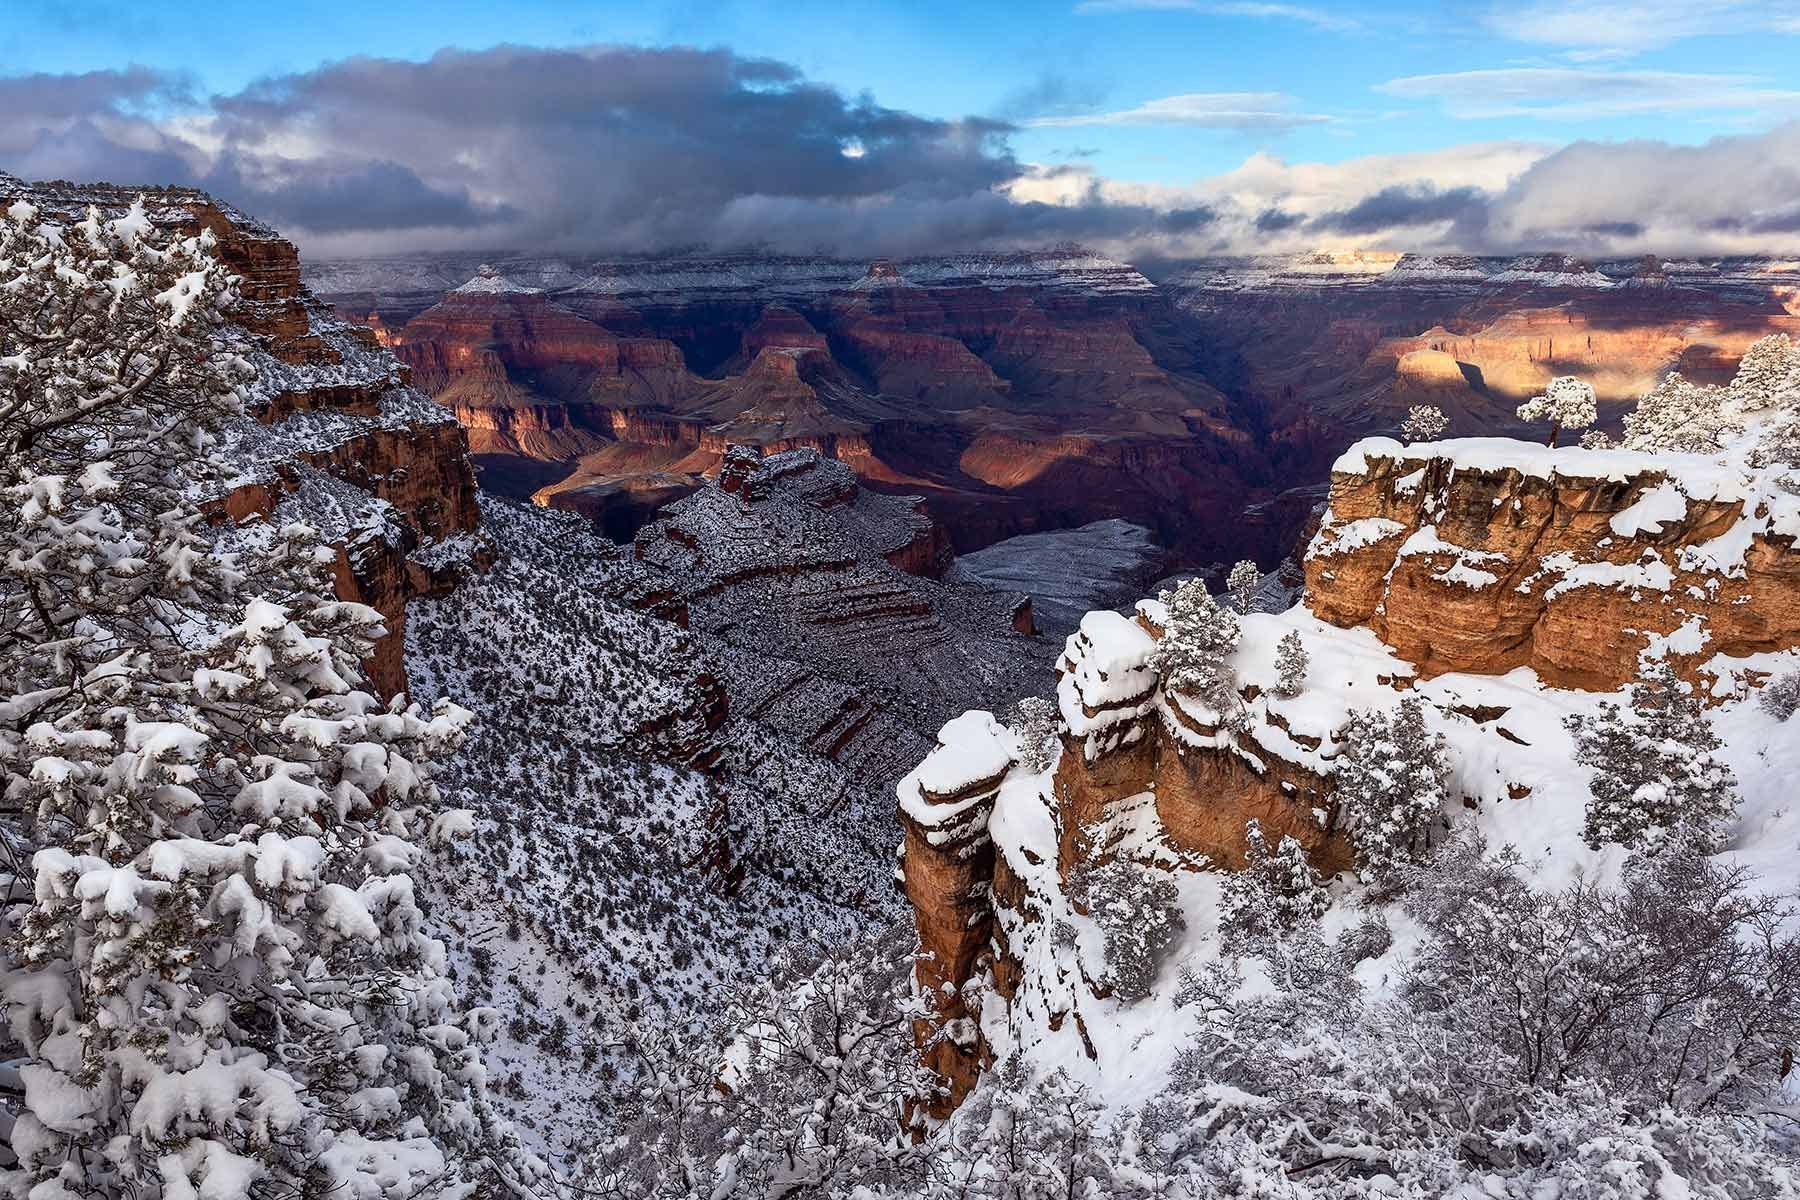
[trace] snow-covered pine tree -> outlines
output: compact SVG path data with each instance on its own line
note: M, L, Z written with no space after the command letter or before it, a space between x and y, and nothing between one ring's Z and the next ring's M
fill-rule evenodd
M1570 376L1552 378L1544 393L1524 402L1517 408L1517 415L1522 421L1548 421L1551 427L1547 445L1554 447L1559 433L1564 429L1581 429L1593 423L1597 416L1596 394L1592 386L1579 378Z
M1283 697L1291 698L1299 695L1303 688L1310 661L1299 631L1290 629L1278 642L1276 662L1278 673L1277 694Z
M1054 756L1059 730L1060 717L1054 703L1042 697L1025 697L1018 702L1008 726L1015 739L1019 764L1029 771L1040 772L1048 768Z
M1731 428L1720 407L1724 399L1722 390L1695 384L1676 372L1667 376L1637 402L1633 412L1625 415L1623 447L1634 450L1709 454L1717 451L1720 435Z
M0 786L9 876L4 993L22 1084L6 1186L17 1197L143 1197L458 1194L484 1178L521 1179L541 1169L486 1116L479 1042L493 1014L459 1011L440 943L426 936L409 875L423 841L459 832L466 815L440 809L432 760L458 743L467 714L447 704L429 713L361 691L359 665L379 627L374 611L332 599L326 567L333 555L306 526L255 527L236 558L216 553L193 495L228 474L215 449L219 424L239 409L250 372L224 322L233 288L207 234L184 238L158 231L138 204L123 216L51 227L19 201L0 225Z
M1236 688L1236 675L1228 660L1243 636L1235 614L1215 601L1201 579L1189 579L1172 590L1164 590L1158 597L1166 611L1166 620L1152 660L1165 688L1190 691L1220 715L1221 720L1232 725L1243 718Z
M1575 761L1593 770L1583 837L1592 849L1614 843L1631 847L1660 844L1670 833L1680 831L1706 845L1717 838L1721 826L1736 813L1736 777L1715 753L1721 747L1701 702L1681 681L1666 658L1651 663L1631 688L1629 713L1611 701L1601 702L1594 714L1571 714L1564 721L1575 741Z
M1794 345L1787 334L1772 334L1759 339L1746 349L1726 393L1735 412L1745 413L1768 409L1781 393L1800 381L1800 348Z
M1431 441L1437 439L1448 427L1448 420L1438 407L1431 405L1415 405L1410 408L1407 416L1400 428L1400 433L1409 442Z
M1232 605L1239 614L1247 615L1251 610L1257 588L1263 576L1254 561L1241 560L1233 566L1227 580L1227 589Z
M1374 710L1352 713L1334 771L1334 795L1357 851L1359 865L1366 880L1383 885L1394 882L1405 868L1421 860L1430 847L1432 826L1440 821L1448 795L1449 762L1446 739L1426 726L1424 701L1410 695L1391 713Z
M731 988L718 1028L726 1044L703 1037L670 1060L668 1042L640 1047L638 1103L618 1140L597 1149L585 1164L582 1194L626 1198L852 1196L861 1188L898 1184L909 1195L930 1153L911 1139L905 1122L917 1104L935 1094L942 1081L922 1063L914 1041L914 1023L928 1015L913 986L911 958L898 948L911 934L897 929L869 945L844 954L805 944L781 955L770 977L746 980Z
M1070 873L1069 897L1082 906L1103 932L1105 948L1104 980L1119 997L1133 1001L1149 994L1166 953L1184 927L1177 888L1165 872L1116 857L1098 865L1083 865Z
M1317 921L1329 907L1329 898L1297 839L1285 835L1272 852L1258 820L1252 819L1246 825L1243 869L1223 876L1219 906L1219 929L1222 949L1233 954L1264 954L1270 941L1288 934L1304 922Z

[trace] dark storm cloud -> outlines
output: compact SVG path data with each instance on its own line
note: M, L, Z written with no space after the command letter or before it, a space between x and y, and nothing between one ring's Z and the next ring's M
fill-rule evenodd
M1304 223L1305 218L1297 214L1286 212L1276 208L1269 208L1259 213L1254 222L1255 228L1259 233L1269 234L1285 232Z
M1388 230L1451 222L1459 226L1479 226L1485 223L1486 194L1472 186L1440 190L1422 185L1388 187L1367 196L1348 208L1324 214L1313 220L1312 227L1317 230L1348 234L1366 234Z
M331 236L335 246L400 249L413 245L527 245L546 250L636 251L700 244L897 252L946 246L1177 235L1211 223L1212 210L1190 204L1167 211L1107 202L1090 180L1075 204L1013 203L1001 189L1035 172L1015 159L1006 141L1012 126L990 118L936 120L889 108L806 80L789 64L716 50L616 48L552 50L504 46L477 52L445 50L420 63L356 57L259 83L207 102L203 139L128 116L119 99L152 94L170 83L150 73L5 81L36 96L36 120L14 121L0 112L0 146L19 173L198 185L298 233ZM1071 95L1067 83L1046 77L1033 98Z
M0 78L0 112L8 124L28 118L50 119L82 118L105 112L128 113L151 103L184 103L193 99L187 83L179 77L135 65L119 70L103 70L74 74L35 74Z
M235 203L278 225L291 225L320 233L363 231L381 232L424 228L469 229L516 221L523 214L508 204L477 205L463 188L432 188L407 166L392 162L354 163L335 170L315 164L271 176L245 177L236 159L229 159L195 182L209 191L232 199Z

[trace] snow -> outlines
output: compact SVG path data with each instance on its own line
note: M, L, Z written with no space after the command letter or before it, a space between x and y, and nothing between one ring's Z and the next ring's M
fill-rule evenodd
M1390 518L1378 517L1363 518L1336 524L1328 510L1323 520L1320 531L1308 548L1307 557L1332 557L1347 554L1398 536L1406 531L1406 526Z
M1332 770L1333 736L1354 709L1393 708L1409 693L1425 698L1430 727L1448 739L1454 770L1451 793L1467 799L1448 814L1454 823L1474 822L1494 845L1515 844L1532 864L1537 884L1557 888L1578 879L1616 881L1626 855L1616 846L1593 852L1582 843L1586 773L1573 765L1566 715L1591 712L1601 698L1625 702L1624 691L1610 696L1548 687L1528 668L1493 677L1453 673L1415 682L1414 669L1363 627L1339 629L1298 606L1284 613L1243 616L1244 640L1232 660L1242 687L1262 689L1251 705L1250 742L1256 750L1326 774ZM1025 886L1026 910L999 909L1010 947L1023 949L1023 977L1012 1009L993 1003L984 1014L984 1032L1000 1052L1021 1047L1038 1071L1060 1068L1090 1085L1106 1107L1121 1111L1162 1090L1191 1020L1173 1001L1179 970L1216 956L1217 875L1208 871L1176 871L1188 930L1148 998L1133 1004L1095 998L1080 981L1077 965L1094 953L1080 915L1066 908L1055 868L1057 840L1050 773L1040 777L1014 772L1000 790L988 827L997 851ZM1772 893L1793 891L1800 878L1792 847L1800 843L1800 813L1791 804L1791 780L1800 769L1800 736L1756 708L1753 689L1740 688L1711 714L1744 797L1726 856L1758 873L1758 886ZM1357 977L1377 995L1392 987L1419 934L1397 905L1379 906L1395 932L1395 944L1385 955L1358 965ZM1274 697L1276 643L1289 630L1299 631L1311 661L1306 689L1292 700ZM1726 679L1800 669L1800 650L1709 662L1706 669ZM1334 903L1323 924L1333 937L1360 919L1358 883L1341 878L1331 885ZM1034 931L1054 918L1077 928L1076 945L1059 951ZM1319 740L1312 749L1260 718L1264 712L1278 713L1293 735ZM1098 1056L1090 1059L1066 1014L1077 1012ZM1700 649L1694 630L1673 635L1670 647L1686 652ZM1115 804L1141 822L1144 805L1124 797Z
M910 799L921 792L938 796L949 796L979 784L991 783L1011 766L1013 760L1008 735L991 714L980 710L971 710L947 722L938 733L938 743L917 770L907 777L913 786L902 783L900 793L909 816L928 824L936 824L938 807L926 805L916 814Z
M540 294L543 289L520 284L509 278L493 265L484 263L477 270L476 274L465 282L451 290L451 294L479 294L484 295L507 294Z
M1664 525L1684 519L1687 513L1687 496L1672 482L1664 481L1647 490L1628 508L1612 516L1608 523L1614 532L1626 537L1634 537L1645 533L1660 534Z

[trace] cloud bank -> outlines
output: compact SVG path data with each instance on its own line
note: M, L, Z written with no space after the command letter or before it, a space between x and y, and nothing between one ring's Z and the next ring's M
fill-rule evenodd
M1175 188L1104 178L1083 163L1033 164L1015 155L1011 120L925 118L809 81L789 64L713 50L607 47L543 49L504 46L482 51L443 51L421 63L357 57L257 83L233 95L202 97L184 80L141 67L83 74L0 77L0 168L24 177L199 185L282 228L316 255L466 248L627 254L702 246L877 255L1079 241L1131 258L1355 247L1492 252L1558 248L1580 253L1788 252L1800 243L1800 123L1701 145L1483 142L1415 154L1368 156L1331 164L1294 163L1257 151L1235 170ZM1183 95L1112 112L1035 120L1052 126L1175 125L1268 134L1320 120L1277 92ZM1393 81L1391 92L1461 104L1511 105L1520 89L1543 95L1545 78L1503 72L1479 78L1428 76ZM1644 74L1623 73L1601 93L1565 102L1629 104Z

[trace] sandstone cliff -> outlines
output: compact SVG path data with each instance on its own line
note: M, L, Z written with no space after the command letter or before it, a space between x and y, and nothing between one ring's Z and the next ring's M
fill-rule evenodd
M1246 822L1255 819L1270 842L1293 836L1322 875L1351 879L1352 843L1333 783L1347 727L1356 712L1390 710L1407 694L1421 698L1427 731L1446 740L1450 809L1467 813L1523 849L1558 854L1579 843L1587 776L1574 764L1564 717L1637 676L1641 655L1667 655L1715 701L1738 702L1800 649L1800 496L1789 467L1752 465L1747 439L1716 457L1546 448L1502 439L1465 439L1407 447L1381 437L1360 443L1337 462L1328 509L1307 555L1304 605L1241 617L1243 640L1227 661L1237 683L1226 713L1163 683L1154 655L1166 613L1159 601L1140 601L1132 614L1089 612L1056 664L1060 743L1047 769L1029 767L1014 734L981 712L962 716L897 791L903 827L902 880L925 952L916 974L937 1008L917 1032L928 1061L950 1081L946 1112L1009 1045L1070 1029L1081 1054L1097 1060L1122 1053L1116 1033L1124 1011L1108 997L1102 944L1071 883L1085 867L1119 857L1164 873L1214 903L1206 875L1242 865ZM1291 695L1277 688L1276 645L1297 635L1309 662Z
M1554 685L1611 691L1635 676L1639 653L1654 644L1690 667L1716 654L1739 655L1800 644L1800 498L1781 486L1782 469L1729 465L1689 456L1540 448L1500 439L1470 439L1405 447L1389 439L1370 439L1345 454L1334 467L1329 512L1305 562L1309 608L1330 623L1367 626L1428 676L1450 671L1496 673L1527 666Z

